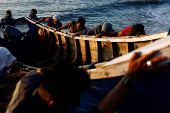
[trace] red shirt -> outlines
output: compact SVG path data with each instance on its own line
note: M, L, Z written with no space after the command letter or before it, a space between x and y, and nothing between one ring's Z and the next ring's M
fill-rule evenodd
M127 29L122 30L122 36L124 36L130 31L131 27L132 26L125 28Z
M44 21L48 23L47 25L51 27L56 27L54 28L62 27L62 23L60 22L59 22L55 25L52 18L43 18L38 21Z

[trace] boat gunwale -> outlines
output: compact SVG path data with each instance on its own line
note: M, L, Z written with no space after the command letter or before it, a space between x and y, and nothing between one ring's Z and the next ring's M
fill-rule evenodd
M36 25L41 28L51 31L51 32L66 36L67 37L77 39L92 41L103 42L142 42L152 40L163 38L165 36L157 36L160 35L164 35L166 34L167 36L168 32L168 31L163 32L159 33L145 35L141 35L140 37L133 36L129 36L115 37L108 37L104 36L101 38L95 38L95 36L86 35L82 35L73 37L71 36L75 33L71 33L63 31L59 32L60 31L55 31L55 28L51 27L48 26L41 23L37 23ZM30 17L25 17L25 19L34 24L35 24L35 20L33 19L28 18Z

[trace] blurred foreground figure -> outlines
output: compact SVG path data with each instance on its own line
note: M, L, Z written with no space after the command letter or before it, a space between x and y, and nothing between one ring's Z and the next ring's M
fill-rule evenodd
M21 64L16 61L17 59L11 54L9 50L4 47L0 47L0 85L5 83L9 84L10 83L17 83L17 81L26 73L19 73L19 68L16 66L19 65Z
M63 66L63 62L57 66L52 66L48 68L43 68L39 70L31 72L27 74L18 82L11 101L7 109L7 113L50 113L58 112L59 113L68 113L77 112L71 107L78 107L80 104L79 96L85 91L89 89L91 83L90 82L89 76L84 70ZM153 67L153 64L157 63L166 59L163 56L151 59L150 58L157 52L155 51L142 56L140 52L134 54L129 61L129 69L122 79L110 92L98 105L93 107L88 113L112 113L119 107L121 103L124 99L130 88L134 88L136 85L136 81L145 71L149 71L156 70L162 68L162 66L157 67Z

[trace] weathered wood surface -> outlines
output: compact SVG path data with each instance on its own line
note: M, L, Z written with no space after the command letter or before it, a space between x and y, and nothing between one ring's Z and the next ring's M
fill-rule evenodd
M95 62L103 62L108 61L119 56L125 55L126 54L134 50L149 44L157 40L167 36L167 31L165 32L147 35L145 35L138 37L133 36L115 37L109 37L95 38L95 36L87 36L83 35L74 37L75 38L72 37L73 33L70 33L62 31L61 32L55 31L54 30L56 29L39 23L36 25L43 29L48 31L49 32L53 32L56 39L56 53L57 53L54 59L55 60L66 60L68 63L76 65L86 65ZM29 18L25 18L29 21L33 23L35 22L34 20L30 20Z
M86 71L89 73L91 79L98 79L109 78L121 76L127 73L129 64L129 60L132 56L135 51L140 51L143 53L141 54L146 54L154 50L159 50L153 57L161 56L162 55L166 57L166 60L161 62L159 64L163 64L168 63L170 62L170 53L169 55L170 47L170 36L169 36L157 41L156 42L146 46L138 49L134 51L116 59L113 59L112 61L100 63L95 65L98 68L89 70ZM158 65L158 64L154 64L154 65Z

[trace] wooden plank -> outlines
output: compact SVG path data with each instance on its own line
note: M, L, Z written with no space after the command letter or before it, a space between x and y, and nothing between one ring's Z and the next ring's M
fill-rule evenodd
M83 64L82 61L82 53L80 43L81 42L77 39L75 39L76 49L77 54L76 61L74 63L75 66L79 66Z
M82 57L80 65L82 65L86 64L86 49L85 40L80 40L82 39L79 40L81 52Z
M64 35L61 35L62 44L63 50L62 60L63 58L64 60L67 56L67 45L66 40Z
M134 45L134 49L137 49L146 45L150 44L150 41L145 41L147 42L135 42Z
M118 47L117 46L118 55L124 55L128 53L129 52L128 49L128 43L124 43L120 42L122 43L117 43Z
M67 45L67 57L69 64L73 64L75 61L77 57L77 53L76 46L75 39L67 37L65 37Z
M59 53L60 49L60 47L58 35L59 34L55 33L54 34L56 41L55 40L56 46L56 52Z
M78 56L82 57L81 58L80 66L81 65L90 64L91 62L91 55L90 51L89 42L81 39L78 39L80 40L76 42L77 46L79 42L80 47L79 45L81 53L80 52ZM78 51L77 52L78 54Z
M112 44L109 42L101 42L102 50L103 61L107 61L113 58L112 48Z
M97 42L95 41L89 41L90 52L91 56L91 63L97 62L98 55L97 52Z
M125 62L118 63L113 65L105 66L104 67L102 66L108 62L104 62L100 64L98 64L94 65L98 67L99 68L87 70L87 72L90 76L90 79L94 80L96 79L100 79L111 78L125 75L127 73L129 65L129 61L125 61ZM157 53L157 55L155 55L155 57L161 55L165 56L167 58L166 61L160 63L166 63L170 62L170 57L169 50L170 52L170 47L167 47L162 49L161 48L160 52Z
M65 37L64 37L59 34L55 34L55 35L57 39L56 40L56 44L60 46L56 46L59 48L59 52L57 56L57 57L54 58L54 60L64 60L66 57L67 53L66 48L66 44Z

